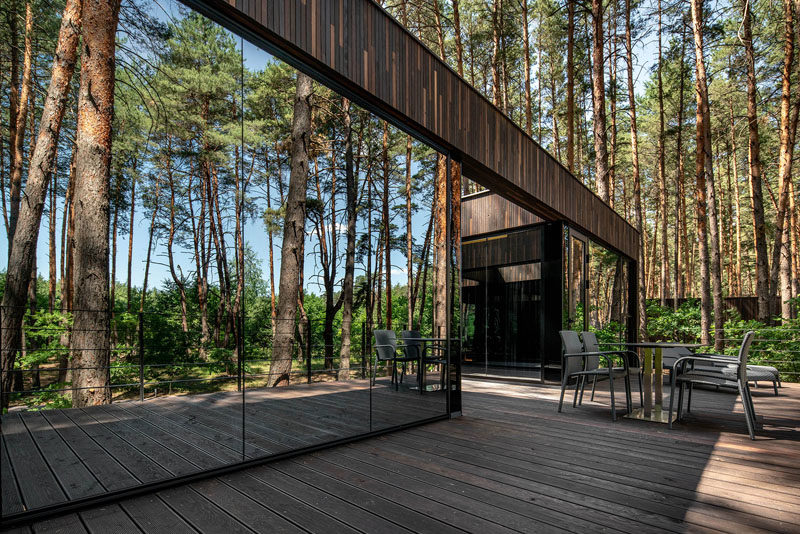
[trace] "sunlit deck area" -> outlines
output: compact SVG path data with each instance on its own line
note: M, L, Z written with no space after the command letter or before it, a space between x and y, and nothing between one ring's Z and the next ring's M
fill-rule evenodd
M776 398L770 388L753 389L758 423L756 442L750 442L738 398L732 393L696 390L691 414L671 432L665 425L625 419L611 422L607 392L598 391L595 401L557 413L558 387L464 380L464 415L208 479L19 528L18 532L265 532L527 532L797 532L800 521L800 386L786 383ZM355 382L295 386L279 391L252 391L246 397L247 432L241 433L241 398L228 394L169 398L73 411L32 413L4 417L4 477L10 461L16 483L3 483L3 508L8 511L90 491L104 491L150 477L180 474L238 459L244 446L245 454L261 455L365 431L369 426L369 410L361 411L371 392L366 383ZM372 389L373 426L401 424L398 418L442 414L437 394L411 395L379 387Z

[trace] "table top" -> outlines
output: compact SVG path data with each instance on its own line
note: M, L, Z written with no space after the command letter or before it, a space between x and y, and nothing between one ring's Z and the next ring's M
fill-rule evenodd
M622 345L629 347L652 348L698 348L704 346L703 344L693 343L685 343L663 342L637 342L635 343L618 343Z

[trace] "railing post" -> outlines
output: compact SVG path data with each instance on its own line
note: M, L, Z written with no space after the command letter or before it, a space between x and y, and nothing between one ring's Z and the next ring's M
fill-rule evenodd
M307 320L306 344L307 366L307 382L310 384L312 381L312 345L311 341L312 329L312 325L310 317Z
M143 402L144 398L144 353L143 312L139 310L138 325L139 363L139 394L140 402Z
M361 327L361 379L363 380L365 377L365 368L366 370L365 361L367 352L366 351L366 326L365 322L362 322Z

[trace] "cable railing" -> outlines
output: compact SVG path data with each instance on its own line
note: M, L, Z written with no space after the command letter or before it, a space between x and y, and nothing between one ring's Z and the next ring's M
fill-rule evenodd
M14 369L0 371L4 384L11 385L5 393L10 407L36 409L50 405L61 407L69 404L69 397L79 391L105 389L112 401L139 399L182 393L195 393L266 386L278 375L286 376L290 384L307 383L347 379L366 379L372 372L385 374L390 371L384 361L372 369L372 334L365 321L354 323L351 329L350 357L343 362L340 326L334 328L333 343L322 341L326 336L324 321L299 318L295 322L291 343L280 370L274 370L274 326L279 319L266 318L266 324L256 324L254 316L218 314L209 310L206 319L196 310L183 314L176 312L81 310L86 313L106 315L108 328L76 328L73 323L76 310L56 310L59 314L48 312L49 325L38 322L41 318L27 312L17 336L20 344L2 349L4 358L13 352L16 357ZM107 337L100 347L74 346L71 341L79 334L106 332ZM1 319L7 309L0 307L0 341L10 335ZM91 383L81 380L81 373L95 373L95 381ZM116 323L114 317L124 319Z

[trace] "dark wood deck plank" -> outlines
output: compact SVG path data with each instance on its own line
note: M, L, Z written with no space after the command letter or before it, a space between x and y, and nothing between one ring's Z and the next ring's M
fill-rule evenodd
M247 475L273 487L285 494L303 502L324 513L365 533L380 532L394 532L401 533L410 531L401 525L389 521L379 516L364 510L337 495L323 491L317 487L302 481L277 470L270 466L264 466L247 471Z
M152 482L166 479L170 473L160 465L154 462L144 454L101 424L80 410L66 410L62 413L91 438L98 445L110 455L111 455L131 473L135 473L136 478L143 482Z
M696 479L691 480L687 477L675 477L672 469L656 470L649 466L638 466L631 462L626 462L624 472L619 472L619 461L615 458L600 454L581 455L569 454L567 443L562 449L556 446L565 442L553 443L542 440L531 432L522 434L507 427L502 435L497 434L496 439L505 454L515 453L529 459L532 449L536 451L538 465L559 469L575 473L579 476L602 474L603 478L623 484L642 492L657 492L682 499L691 500L709 498L712 503L731 499L738 502L738 507L744 506L750 514L772 514L778 511L778 518L783 519L780 514L791 506L800 511L800 499L784 493L764 491L754 487L742 492L741 484L720 483L706 484L701 490ZM441 428L427 427L426 431L430 432L434 438L446 443L454 439L457 444L463 441L469 442L478 450L485 450L486 444L476 442L471 428L452 428L458 425L452 425L444 433ZM496 446L489 448L496 450Z
M175 534L190 534L198 532L193 528L156 495L150 494L124 501L119 504L143 532L150 534L164 533Z
M410 429L150 495L34 525L36 531L85 532L260 532L272 525L285 531L442 532L447 530L493 532L597 532L641 534L652 532L800 532L800 386L788 384L777 398L761 391L755 397L759 425L756 442L748 439L739 401L727 393L695 391L693 415L670 432L664 425L622 419L614 424L609 417L608 394L599 389L595 401L557 413L558 388L465 380L463 417ZM107 489L117 476L120 485L169 478L179 467L197 470L242 458L241 397L232 391L213 394L164 398L99 407L32 414L3 416L3 432L23 446L46 455L33 455L34 465L53 471L57 457L87 469ZM388 380L371 390L357 380L246 391L247 451L259 455L305 446L367 430L369 415L364 401L373 398L372 428L442 413L438 396L388 388ZM5 461L14 469L16 460L9 442ZM78 471L59 473L62 484Z
M124 511L118 504L113 504L108 506L96 507L80 513L81 518L87 530L91 534L138 534L142 531L136 524Z
M383 496L393 502L416 512L427 516L432 520L445 522L448 526L470 532L508 533L512 530L487 520L472 512L468 512L459 508L449 506L410 491L398 485L391 484L387 481L380 480L332 462L325 461L316 455L308 455L295 459L297 463L343 482L349 483L373 494Z
M101 411L123 424L132 430L160 444L164 447L200 469L210 469L224 465L224 461L207 452L188 441L181 439L179 434L173 428L171 432L153 425L137 416L118 409L114 406L103 406Z
M476 530L482 532L559 532L558 528L548 528L540 522L501 508L494 503L488 503L484 500L486 493L479 500L461 489L458 493L447 488L433 484L424 477L416 478L408 475L405 469L392 469L396 464L389 462L373 463L349 456L337 450L319 453L312 455L325 461L368 477L376 481L384 482L432 502L436 502L453 510L468 514L464 516L452 514L450 517L467 520L466 528L454 521L454 526L460 526L466 530Z
M19 415L15 414L3 418L2 429L10 462L17 481L26 510L65 501L68 498L60 486Z
M219 443L220 433L212 433L213 437L208 437L201 432L196 432L197 425L185 424L176 424L161 415L154 414L148 410L142 409L131 403L117 403L115 408L126 411L132 417L137 417L153 426L165 431L179 432L186 441L193 444L202 450L226 463L239 461L241 457L241 445L237 451Z
M0 435L0 473L2 473L2 482L0 485L0 494L2 497L2 510L3 514L9 514L23 511L24 508L17 480L9 459L4 437Z
M33 412L23 415L22 419L32 437L69 499L74 499L103 493L107 491L92 473L67 445L40 412Z
M43 417L47 420L60 437L83 462L87 468L100 482L107 490L116 490L138 484L139 480L119 462L117 456L110 454L104 449L81 428L59 410L49 410L41 412ZM116 451L118 454L123 451Z
M337 520L300 500L296 499L245 473L239 473L227 476L220 478L223 482L254 501L262 503L273 511L295 524L310 532L317 532L321 533L334 532L345 534L355 534L359 532L347 524Z
M35 523L32 527L34 534L79 534L88 532L77 514L70 514L63 516L58 516L48 520Z
M160 492L158 496L194 528L199 532L211 534L223 533L227 534L250 533L254 532L235 519L224 510L189 487L180 487Z
M243 524L256 532L268 531L278 534L284 533L291 534L304 531L280 515L247 496L239 492L232 487L217 479L212 479L193 484L192 488L208 500L214 503Z
M367 511L417 532L444 533L461 531L442 522L396 503L388 495L376 495L358 486L345 482L297 462L282 462L274 465L275 469L285 474L299 479L324 491L337 495Z
M99 409L83 410L89 416L96 422L93 424L99 424L136 449L147 456L151 460L165 469L172 475L182 475L197 472L199 468L173 452L164 445L137 431Z

